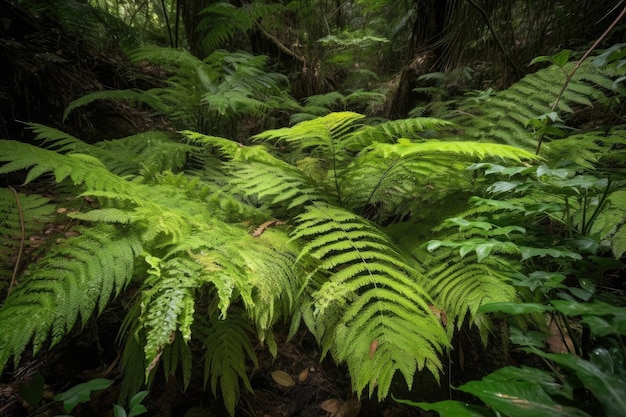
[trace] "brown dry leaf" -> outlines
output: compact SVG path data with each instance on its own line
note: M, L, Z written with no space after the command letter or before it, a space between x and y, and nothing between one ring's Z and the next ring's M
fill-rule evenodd
M300 382L304 382L308 378L309 372L309 368L307 367L301 371L298 376L298 381Z
M286 372L281 370L276 370L271 373L272 379L279 385L285 387L291 387L295 385L296 383L292 377Z
M343 403L338 411L335 415L335 417L357 417L360 412L361 408L361 404L359 400L355 398L351 398Z
M320 407L325 411L329 413L334 414L338 412L344 403L344 401L340 399L336 398L333 398L326 400L320 404Z
M58 214L62 214L66 212L67 212L67 208L61 207L56 210L56 211Z

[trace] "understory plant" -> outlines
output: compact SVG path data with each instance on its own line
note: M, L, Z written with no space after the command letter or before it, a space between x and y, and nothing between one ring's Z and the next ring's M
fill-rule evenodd
M607 249L618 259L624 251L621 183L600 175L581 173L578 167L556 166L518 145L468 139L459 125L445 119L424 117L385 121L346 111L332 113L284 128L263 131L243 142L188 129L175 134L151 132L91 145L58 130L31 124L41 142L40 147L9 140L0 141L0 172L14 183L1 201L3 262L16 265L4 286L8 295L0 310L0 370L60 343L73 331L104 312L114 299L123 299L126 311L118 332L122 345L122 397L139 391L162 371L165 378L180 374L183 387L190 385L194 371L201 370L205 387L221 398L232 415L242 390L251 391L248 368L257 364L255 345L260 342L276 355L275 328L285 326L292 337L301 327L312 333L322 348L322 354L347 365L356 395L388 397L394 377L401 376L410 388L417 371L426 370L438 378L455 329L469 321L484 335L490 329L490 318L480 310L487 304L526 301L537 295L535 289L519 290L526 284L555 272L572 277L571 260L593 271ZM585 169L620 146L607 138L602 149L596 133L583 134L575 140L588 144L577 163ZM556 244L541 240L546 226L560 226ZM483 195L506 190L521 196L499 200ZM150 97L171 101L173 84ZM517 94L518 108L532 108L537 102ZM435 230L439 239L424 246L433 237L431 229L451 215L456 216ZM493 115L485 105L485 120L491 123ZM492 180L496 174L511 177L509 181ZM479 131L477 114L471 135ZM562 291L580 299L581 293ZM72 106L87 104L94 96ZM579 286L593 294L594 287ZM215 85L209 76L204 85Z

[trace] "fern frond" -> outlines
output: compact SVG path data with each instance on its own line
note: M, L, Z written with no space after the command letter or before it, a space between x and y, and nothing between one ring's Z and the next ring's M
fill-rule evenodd
M97 158L82 154L63 154L15 141L0 140L0 162L8 162L0 168L0 174L13 172L30 168L25 180L26 184L48 173L53 173L58 184L66 179L71 179L74 185L83 185L92 189L129 193L130 187L126 181L110 173Z
M558 96L567 74L571 72L575 64L570 62L562 68L553 65L526 76L510 87L479 103L470 98L459 104L459 111L451 120L465 128L466 134L475 139L523 147L530 150L536 147L537 139L526 126L527 120L552 112L552 105ZM572 105L590 106L594 102L605 97L604 91L611 91L612 80L608 75L588 62L584 62L577 70L557 106L556 111L563 114L572 114Z
M145 282L141 297L141 313L139 319L141 329L145 334L146 343L144 347L146 366L146 380L155 367L165 347L173 343L177 330L186 344L191 338L191 327L193 323L195 298L194 291L204 283L202 267L189 259L177 257L167 261L148 255L144 258L150 264L149 275Z
M197 148L187 144L175 142L167 132L149 131L118 139L98 142L89 149L89 153L101 160L110 171L120 176L144 174L151 175L166 171L176 171L181 169L186 163L191 153L197 152Z
M57 343L72 329L79 318L85 323L94 313L102 311L112 296L116 296L129 283L133 273L135 258L143 248L136 234L126 233L124 237L109 225L81 229L81 236L67 239L64 244L52 247L40 260L31 265L0 310L0 369L4 368L11 355L16 362L28 344L32 342L34 354L40 351L47 340L53 345Z
M461 156L466 156L475 157L483 159L488 157L497 158L508 159L519 162L524 159L527 160L536 160L539 158L531 152L525 150L514 146L464 141L450 141L430 140L423 142L415 142L405 139L400 139L396 144L387 144L383 143L373 145L373 152L379 153L384 157L397 156L404 157L418 155L423 156L428 155L453 154Z
M69 151L76 152L82 152L89 145L75 137L57 129L37 123L29 123L28 126L36 135L34 139L41 140L43 145L47 145L46 148L58 152L65 152Z
M204 34L203 42L205 49L211 51L216 49L222 46L238 33L244 33L254 28L256 22L264 17L268 17L278 14L281 6L267 4L260 2L254 2L246 4L242 7L237 7L227 2L216 2L201 10L200 14L202 17L195 30Z
M304 121L291 127L265 131L251 138L256 141L273 141L277 143L284 142L296 149L302 151L307 150L315 156L321 155L332 161L341 161L347 158L345 141L349 136L349 132L355 128L355 122L364 118L366 116L352 112L336 112L311 120Z
M291 237L307 241L302 248L300 259L313 258L319 262L315 272L327 277L313 292L314 323L321 323L310 330L321 340L324 352L330 351L337 361L346 362L350 370L355 392L360 394L368 385L371 396L376 388L379 400L387 396L393 375L399 371L410 387L415 370L425 368L437 376L440 368L439 354L448 343L444 330L429 308L429 297L420 283L419 272L406 263L383 232L370 223L349 211L321 204L310 207L297 218L298 224ZM372 343L377 343L378 350L371 352Z
M438 307L444 311L450 323L455 323L458 328L469 318L469 323L476 326L484 342L485 341L491 324L488 320L477 313L480 306L492 302L509 302L518 301L517 293L511 279L516 270L513 264L498 256L494 255L480 259L474 254L462 256L455 251L443 248L424 257L424 264L428 285L428 289ZM451 325L448 330L453 331Z
M257 359L251 339L252 330L249 325L247 320L240 316L233 314L223 320L203 317L198 319L196 334L200 334L200 339L204 344L204 382L205 386L209 384L214 395L218 395L218 387L229 415L234 415L236 405L239 399L242 385L249 392L253 391L247 373L246 361L250 361L257 367Z
M441 119L429 117L418 117L412 118L389 121L370 126L365 126L353 134L359 138L357 140L368 145L379 142L390 143L394 143L401 138L411 138L415 139L426 138L431 138L446 129L450 129L455 127L454 123Z
M401 218L411 211L416 202L428 200L432 203L447 193L471 187L469 182L471 177L465 170L466 166L475 159L493 158L510 159L517 161L523 159L536 160L536 155L522 149L506 145L471 142L429 140L420 142L414 142L407 139L400 139L397 144L374 143L359 154L348 166L340 181L340 187L344 191L344 200L347 206L367 215L371 218L383 219L394 216Z
M85 95L71 102L66 108L64 112L63 119L65 121L71 112L80 107L85 106L99 100L122 100L130 102L131 104L138 103L143 103L163 113L166 113L164 103L161 102L158 97L144 92L140 90L106 90L102 91L96 91Z
M0 283L10 277L16 260L13 255L17 255L22 239L27 247L31 245L29 237L41 234L46 224L53 220L55 212L55 205L48 199L38 195L32 195L15 192L8 189L0 188L0 272L2 276ZM22 237L22 223L25 231Z

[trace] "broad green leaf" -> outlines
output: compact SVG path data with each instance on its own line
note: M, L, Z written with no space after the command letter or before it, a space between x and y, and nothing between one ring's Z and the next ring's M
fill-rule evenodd
M590 417L590 415L579 409L558 403L544 390L543 386L534 382L509 379L499 379L489 380L485 379L481 381L472 381L460 387L460 390L474 395L481 399L484 403L496 410L510 417Z
M500 312L514 315L534 313L541 313L547 311L552 311L551 307L543 304L535 303L525 303L503 302L497 302L493 303L488 303L483 305L478 309L478 313Z
M441 401L436 403L414 402L407 400L403 400L395 399L397 402L417 407L427 411L437 411L441 417L490 417L497 415L487 408L452 400Z
M92 392L104 389L110 386L113 381L102 378L97 378L86 382L76 385L68 390L54 396L54 400L57 401L63 402L63 406L66 412L71 412L78 404L90 401L90 396Z
M626 379L622 378L613 371L604 369L594 363L569 354L551 354L542 352L537 350L532 350L538 355L553 361L559 365L575 373L587 389L593 393L596 398L601 404L607 417L621 417L626 416Z

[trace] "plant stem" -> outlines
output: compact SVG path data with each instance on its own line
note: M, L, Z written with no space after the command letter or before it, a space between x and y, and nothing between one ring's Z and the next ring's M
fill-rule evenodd
M21 234L20 245L12 276L12 278L7 292L7 296L11 294L12 289L16 284L16 279L23 252L25 239L25 229L24 218L22 209L18 193L13 187L8 187L14 194L20 220Z
M577 62L574 68L565 81L558 95L551 108L551 111L553 111L557 108L558 104L569 84L573 76L582 64L589 56L594 49L606 38L611 31L617 24L626 14L626 5L619 15L604 32L585 53L581 59ZM540 150L544 137L543 133L538 139L537 147L535 154L539 155Z

